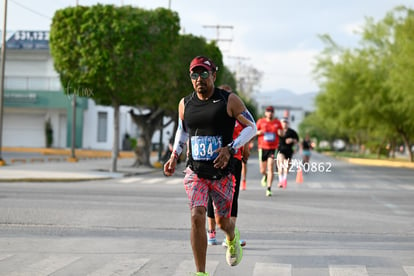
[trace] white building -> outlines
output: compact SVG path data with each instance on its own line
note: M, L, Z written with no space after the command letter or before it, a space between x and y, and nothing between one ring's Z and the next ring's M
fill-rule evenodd
M65 95L57 73L54 69L53 62L49 49L49 31L16 31L8 37L6 44L5 82L3 108L3 132L2 147L46 147L46 123L49 122L53 131L53 141L50 147L61 148L70 148L72 144L73 97ZM88 91L80 91L76 97L76 148L83 148L108 150L112 149L114 128L113 119L113 107L96 105L94 101L86 96ZM129 113L130 107L122 106L120 110L120 149L122 149L122 143L125 133L133 137L137 137L139 133L137 126L133 123ZM154 143L158 141L158 136L154 135ZM164 144L169 137L164 135Z

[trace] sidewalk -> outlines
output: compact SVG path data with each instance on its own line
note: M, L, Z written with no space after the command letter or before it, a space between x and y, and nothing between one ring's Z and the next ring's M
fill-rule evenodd
M147 166L131 167L134 162L134 158L119 158L117 161L117 172L111 172L112 161L109 157L104 159L82 159L77 162L66 162L68 161L54 162L24 163L17 163L0 166L0 182L55 182L76 181L97 180L102 179L121 178L127 176L152 173L154 172L161 171L161 169L146 167Z

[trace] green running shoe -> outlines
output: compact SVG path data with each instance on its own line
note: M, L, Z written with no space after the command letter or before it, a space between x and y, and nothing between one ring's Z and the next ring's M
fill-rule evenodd
M267 186L267 175L265 175L262 177L261 184L264 188L265 187Z
M266 196L268 197L272 196L272 191L270 190L266 190Z
M209 274L205 272L198 272L193 275L195 276L209 276Z
M236 226L235 230L235 236L233 240L231 241L226 240L227 244L226 259L227 263L231 266L235 266L239 264L242 259L242 248L240 244L240 235L239 231Z

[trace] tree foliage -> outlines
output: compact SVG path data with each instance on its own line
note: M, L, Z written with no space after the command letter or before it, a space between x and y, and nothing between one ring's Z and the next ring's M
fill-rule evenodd
M322 131L327 139L343 138L354 144L367 145L378 152L388 144L404 143L409 150L414 140L414 120L412 120L412 107L414 103L414 86L412 80L414 73L414 11L403 7L397 7L378 22L368 17L362 34L361 47L354 49L346 49L339 46L327 35L321 36L326 46L324 50L318 57L314 73L319 82L321 91L316 100L317 109L311 117L305 120L301 128ZM409 158L413 161L412 151Z
M153 107L164 101L163 97L168 94L169 90L165 85L171 78L171 73L168 65L172 59L171 45L175 44L178 38L179 20L177 13L161 8L150 11L130 6L115 7L114 5L103 5L99 4L90 7L76 6L56 11L52 21L50 37L50 46L55 68L59 75L64 88L68 82L73 86L86 87L94 91L92 98L99 104L114 106L114 142L112 158L113 162L112 170L115 171L119 144L119 105L140 105Z

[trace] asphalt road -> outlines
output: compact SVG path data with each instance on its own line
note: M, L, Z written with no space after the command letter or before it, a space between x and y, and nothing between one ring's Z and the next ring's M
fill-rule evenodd
M384 275L391 276L414 275L414 170L393 168L358 166L349 164L320 155L313 155L314 166L305 174L303 184L295 183L296 171L290 173L287 190L274 188L274 197L266 197L258 172L258 160L253 158L249 161L247 190L240 193L238 225L243 239L247 240L242 263L235 267L229 267L225 261L225 249L219 245L208 247L207 268L211 275L243 275L346 276ZM64 183L0 183L0 275L166 275L190 275L195 269L189 239L190 217L180 171L168 179L159 172L149 175L100 181ZM221 240L225 236L219 232L218 236Z

